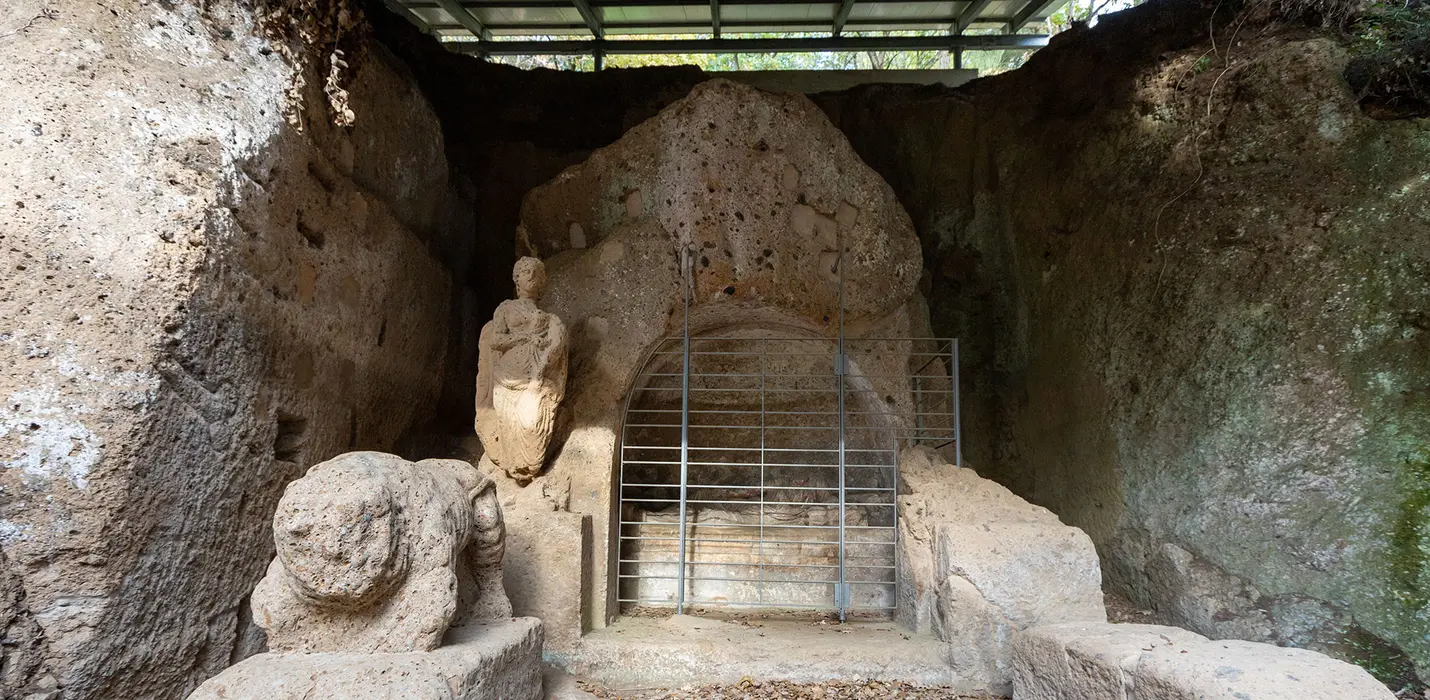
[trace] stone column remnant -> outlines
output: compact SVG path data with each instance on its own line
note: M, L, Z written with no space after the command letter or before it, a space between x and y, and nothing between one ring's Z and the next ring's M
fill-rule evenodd
M434 650L452 623L508 618L512 610L501 581L505 529L493 482L469 464L458 460L429 459L414 463L382 452L353 452L316 465L286 488L272 523L277 555L251 597L255 621L266 630L271 652L405 652Z
M501 303L480 333L476 399L475 430L484 447L485 457L522 485L529 483L543 468L554 431L557 409L564 396L568 364L568 344L565 326L559 317L537 307L546 287L545 265L535 257L523 257L514 266L513 275L518 298Z

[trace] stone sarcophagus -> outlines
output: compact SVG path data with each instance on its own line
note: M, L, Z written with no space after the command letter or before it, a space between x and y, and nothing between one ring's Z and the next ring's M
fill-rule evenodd
M539 620L513 617L501 578L506 533L493 482L465 461L433 459L413 463L385 453L355 451L320 464L287 487L272 521L277 555L251 597L255 622L267 632L269 652L244 661L202 685L190 698L302 698L316 695L344 700L386 697L435 698L541 698L540 655L543 635Z

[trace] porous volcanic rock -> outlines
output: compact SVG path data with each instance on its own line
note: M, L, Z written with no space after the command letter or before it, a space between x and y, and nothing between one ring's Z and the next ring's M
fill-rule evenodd
M655 344L680 331L683 314L681 251L690 245L694 280L690 311L691 332L793 335L827 343L838 331L840 300L838 253L844 247L846 321L849 337L902 338L928 335L925 306L916 289L922 256L909 219L887 185L852 152L847 141L804 96L772 94L714 79L526 196L518 235L521 251L545 258L550 282L542 307L559 316L571 331L570 366L557 454L542 479L562 486L561 508L591 516L590 562L607 562L613 475L623 399ZM908 369L909 344L879 351L861 371L886 378L870 380L882 403L907 412L912 400L902 376ZM547 601L565 610L518 608L518 613L569 618L573 610L586 610L587 625L600 626L608 616L607 576L597 571L586 579L583 600ZM517 494L505 500L514 542L534 537L517 528L539 525L552 507L548 499ZM523 574L549 579L580 577L577 559L545 562Z
M598 246L633 218L650 217L676 248L689 244L697 250L697 300L706 301L723 297L785 309L817 323L828 323L838 316L838 296L827 292L839 273L835 263L841 242L844 247L846 311L852 318L877 315L911 296L922 268L921 255L911 222L886 183L854 154L845 138L812 103L802 96L764 93L743 85L719 79L700 84L687 96L547 184L533 190L522 205L522 245L543 259L565 251Z
M328 123L320 80L309 74L305 110L297 110L287 91L297 72L259 32L250 2L162 3L23 0L0 5L0 182L0 399L0 587L7 640L0 697L62 692L65 698L175 698L255 649L247 598L273 553L269 522L283 486L310 465L351 448L389 448L426 413L440 390L451 278L428 246L444 231L460 229L462 206L452 191L439 124L398 64L376 47L355 64L348 89L362 126L337 130Z
M1034 628L1020 633L1014 647L1014 700L1242 700L1392 700L1395 696L1364 669L1313 651L1239 640L1213 641L1179 628L1162 626L1073 623Z
M899 499L898 620L916 631L932 631L947 644L947 660L966 685L1005 694L1011 683L1012 644L1017 631L1036 626L1068 622L1106 622L1099 561L1091 539L1080 529L1063 524L1054 513L1028 502L970 469L955 467L926 446L903 449L900 456L901 495Z

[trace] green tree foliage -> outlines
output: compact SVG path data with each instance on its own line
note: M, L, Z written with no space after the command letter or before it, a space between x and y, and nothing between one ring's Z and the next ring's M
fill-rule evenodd
M629 67L693 65L707 72L793 70L876 70L951 69L957 65L952 51L843 51L724 54L659 54L606 56L604 65L610 67ZM1032 34L1056 33L1093 20L1099 15L1139 5L1146 0L1070 0L1043 24L1026 27L1021 32ZM1017 68L1027 60L1032 50L965 50L961 60L964 68L977 70L979 75L993 75ZM590 55L558 56L496 56L489 60L528 69L537 67L561 70L592 71L596 64ZM828 33L748 33L744 34L724 34L725 38L777 38L822 37ZM848 32L845 36L919 36L942 35L947 31L890 31L886 32ZM976 25L965 32L971 35L1003 33L1006 27ZM640 39L709 39L708 35L639 35ZM532 37L544 39L567 39L573 37Z

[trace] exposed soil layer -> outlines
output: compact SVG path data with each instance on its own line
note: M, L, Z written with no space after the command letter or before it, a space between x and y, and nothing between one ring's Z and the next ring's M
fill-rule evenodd
M1352 31L1352 56L1346 67L1345 77L1368 116L1384 119L1399 119L1430 116L1430 3L1423 0L1406 0L1401 2L1380 2L1371 4L1355 22Z

